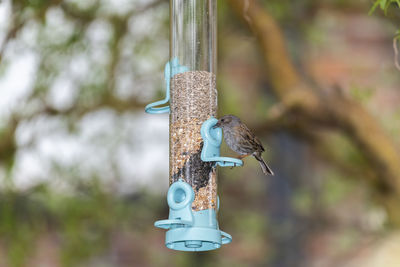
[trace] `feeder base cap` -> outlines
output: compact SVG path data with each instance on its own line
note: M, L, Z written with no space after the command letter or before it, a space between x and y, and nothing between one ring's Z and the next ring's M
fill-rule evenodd
M207 251L216 249L220 248L222 244L226 244L231 243L232 239L230 235L224 232L217 229L208 228L204 227L184 227L180 228L170 229L166 234L166 241L165 245L169 248L174 250L185 251Z

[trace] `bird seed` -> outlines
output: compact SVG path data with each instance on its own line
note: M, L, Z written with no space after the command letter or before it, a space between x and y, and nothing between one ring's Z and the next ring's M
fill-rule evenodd
M215 164L210 162L203 162L201 159L201 153L203 142L200 131L203 122L207 120L211 117L216 117L217 107L217 101L216 78L214 74L206 71L190 71L175 75L171 80L170 123L170 185L177 180L182 179L191 185L195 193L195 199L191 206L194 211L204 210L217 207L217 181Z

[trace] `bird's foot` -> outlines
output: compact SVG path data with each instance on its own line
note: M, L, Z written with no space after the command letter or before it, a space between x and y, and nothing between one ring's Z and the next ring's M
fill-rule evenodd
M253 154L247 154L243 155L239 155L237 158L237 159L241 160L246 157L251 155Z

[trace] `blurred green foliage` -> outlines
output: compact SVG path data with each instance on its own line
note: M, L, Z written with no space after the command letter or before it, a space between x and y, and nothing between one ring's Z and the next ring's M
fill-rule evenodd
M388 10L392 5L397 5L398 8L400 8L400 0L375 0L375 1L370 10L369 12L370 16L378 7L385 12L386 15Z
M37 240L42 236L55 236L60 243L61 255L61 266L77 266L94 256L100 254L109 248L111 234L116 231L127 231L140 232L147 228L148 223L155 220L154 214L161 211L163 200L160 196L142 192L136 196L132 195L134 201L130 200L128 196L124 198L114 196L105 191L95 179L90 182L81 182L76 187L72 195L60 194L51 189L45 184L38 185L24 192L18 191L3 191L0 196L0 232L7 257L6 261L8 266L26 266L29 256L35 253Z

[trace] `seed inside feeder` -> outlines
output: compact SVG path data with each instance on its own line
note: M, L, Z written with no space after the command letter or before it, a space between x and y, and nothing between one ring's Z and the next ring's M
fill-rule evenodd
M212 208L216 209L217 203L217 181L215 165L210 162L203 162L200 158L203 142L200 131L203 122L207 120L212 116L216 117L217 105L216 79L214 74L206 71L190 71L175 75L171 80L170 121L170 184L180 179L182 179L191 185L195 193L195 199L192 205L192 209L196 211L208 209Z

